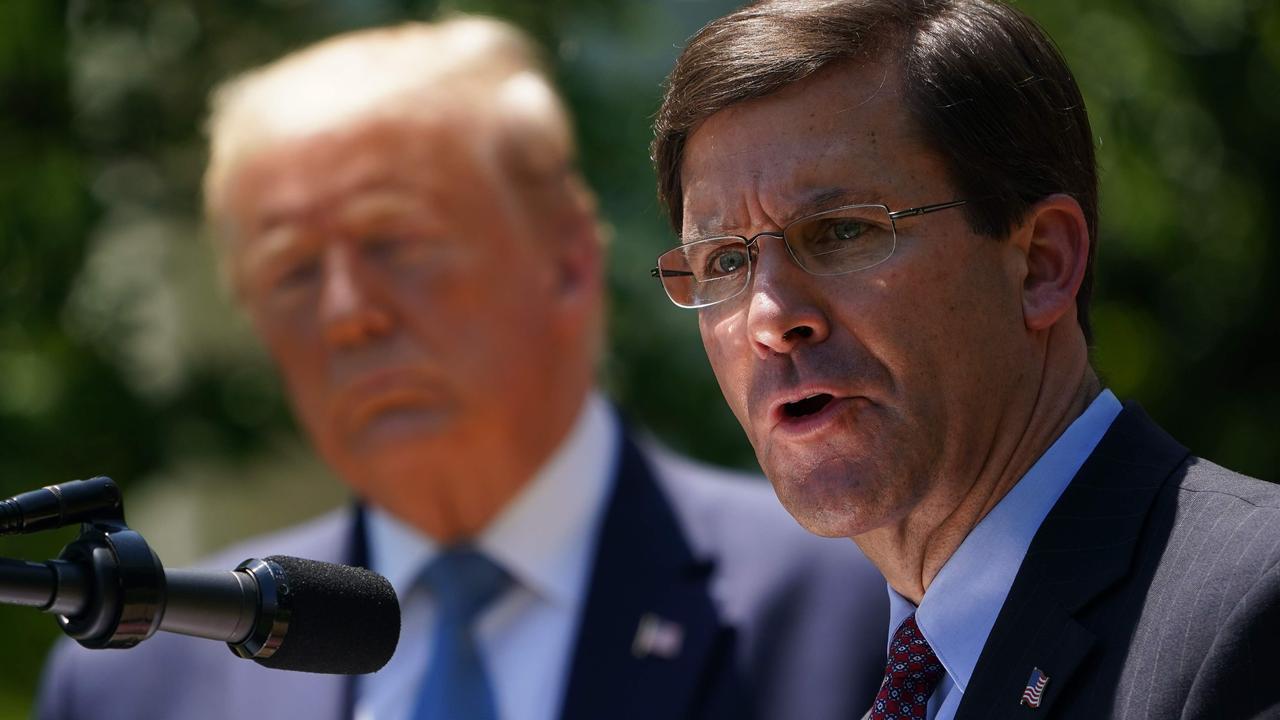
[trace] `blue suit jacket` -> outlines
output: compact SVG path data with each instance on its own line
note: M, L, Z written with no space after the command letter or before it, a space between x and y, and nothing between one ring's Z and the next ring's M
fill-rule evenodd
M642 451L628 439L622 445L618 474L603 524L560 713L564 720L802 718L806 720L847 720L861 715L873 697L883 672L887 598L882 578L851 542L810 537L784 512L766 483L696 465L652 447ZM351 683L349 678L268 670L234 657L221 643L161 633L129 651L88 651L66 640L56 647L42 681L37 717L47 720L92 719L290 717L333 720L350 715ZM277 535L250 541L208 563L227 570L246 557L281 553L332 562L362 561L358 514L347 509ZM634 656L632 645L641 617L651 613L683 627L681 652L671 659Z

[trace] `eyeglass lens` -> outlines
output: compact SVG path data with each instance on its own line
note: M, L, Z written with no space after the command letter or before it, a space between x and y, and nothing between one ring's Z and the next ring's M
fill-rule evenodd
M886 207L867 205L841 208L800 219L784 228L783 235L789 252L800 267L813 275L837 275L868 268L885 260L892 255L895 243L894 224ZM669 297L678 305L685 307L701 307L725 300L741 292L749 283L752 251L747 240L731 236L691 242L668 251L658 258L658 274Z

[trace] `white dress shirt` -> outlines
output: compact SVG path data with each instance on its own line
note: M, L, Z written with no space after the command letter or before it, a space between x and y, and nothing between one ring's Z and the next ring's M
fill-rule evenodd
M952 720L985 644L1031 542L1041 523L1123 408L1110 390L1104 390L1049 448L1011 490L969 534L929 586L918 608L890 587L890 643L898 626L914 611L919 628L946 670L929 703L927 717L931 720Z
M598 532L614 476L618 453L618 423L608 403L597 394L590 395L566 439L525 488L474 543L513 577L511 587L477 620L476 633L493 688L499 717L503 720L553 720L559 712L572 656L580 613L585 600ZM355 708L356 720L408 720L416 706L420 682L426 675L437 609L430 594L415 581L440 549L433 540L381 510L369 508L367 525L371 569L387 577L396 589L402 612L402 630L396 654L380 672L358 678Z

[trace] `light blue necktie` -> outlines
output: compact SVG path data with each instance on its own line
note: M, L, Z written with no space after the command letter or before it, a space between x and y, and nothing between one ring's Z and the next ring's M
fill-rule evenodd
M484 555L470 547L458 547L443 552L424 571L422 580L436 598L438 610L434 643L414 716L414 720L497 720L496 702L474 634L474 621L507 586L510 579L506 572Z

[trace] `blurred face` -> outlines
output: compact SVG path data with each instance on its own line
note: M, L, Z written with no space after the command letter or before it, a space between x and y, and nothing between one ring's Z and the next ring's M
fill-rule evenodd
M230 258L239 292L286 381L295 411L322 455L359 493L444 540L477 533L518 491L558 442L574 417L590 380L590 361L582 339L593 298L573 293L557 245L484 149L455 119L434 122L368 121L342 131L276 144L242 163L230 178L227 213L234 237Z
M880 265L846 275L817 277L797 267L779 238L760 238L751 285L741 295L698 312L704 345L724 395L748 435L783 504L807 529L826 536L852 536L905 521L915 511L952 507L972 487L993 440L1005 397L1031 354L1022 314L1017 252L1012 242L977 236L968 229L962 208L898 220L896 252ZM724 234L746 235L779 230L792 220L843 205L875 202L896 210L957 199L939 158L922 144L901 102L895 69L879 64L834 67L765 98L732 106L708 118L689 138L683 166L684 241Z

